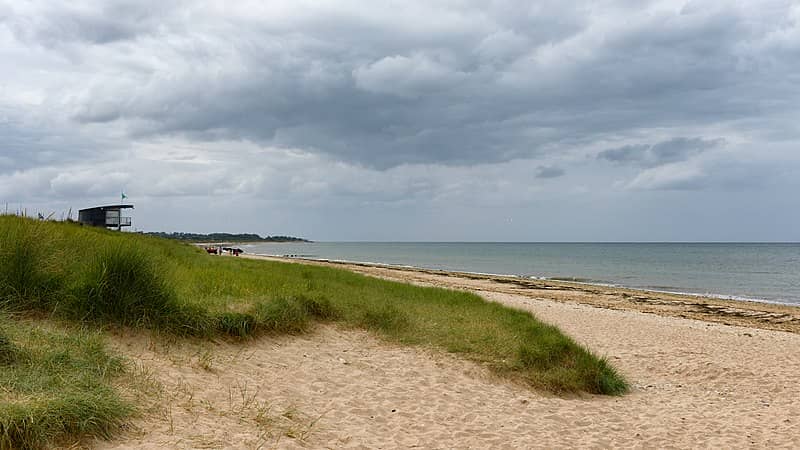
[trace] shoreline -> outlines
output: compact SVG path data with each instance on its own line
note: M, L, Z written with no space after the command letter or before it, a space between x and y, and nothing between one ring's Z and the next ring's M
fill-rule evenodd
M318 258L305 255L283 255L251 253L250 255L290 260L315 261L335 264L390 268L402 270L429 271L439 272L445 274L458 274L508 278L558 283L567 283L597 287L613 288L650 293L654 293L733 301L787 306L800 308L800 303L742 296L734 294L720 294L691 292L663 289L628 286L614 282L594 281L570 277L525 276L513 274L482 272L448 269L441 269L403 264L396 264L367 261L359 261L324 258Z
M498 292L520 295L539 300L578 303L608 309L636 311L671 317L687 318L728 325L736 325L771 330L785 331L800 334L800 305L749 299L720 298L700 294L678 293L569 281L522 277L511 275L489 274L394 265L379 263L343 261L338 260L251 254L244 254L248 258L345 268L362 274L397 281L462 290Z

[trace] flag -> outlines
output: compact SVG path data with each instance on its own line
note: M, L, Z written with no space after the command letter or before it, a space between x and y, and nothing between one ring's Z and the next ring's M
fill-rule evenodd
M123 200L127 198L128 198L126 194L123 192L121 192L121 199Z

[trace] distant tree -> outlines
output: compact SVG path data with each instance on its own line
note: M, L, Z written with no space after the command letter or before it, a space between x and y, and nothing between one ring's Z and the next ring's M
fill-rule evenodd
M211 233L207 234L179 232L148 232L143 234L182 241L197 242L312 242L306 239L289 236L273 236L261 237L260 235L251 233Z

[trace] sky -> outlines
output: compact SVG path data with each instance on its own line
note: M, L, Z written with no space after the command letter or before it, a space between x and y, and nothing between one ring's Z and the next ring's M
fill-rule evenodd
M133 224L138 231L232 232L296 235L316 240L397 241L800 241L800 2L785 0L731 1L564 0L524 1L413 0L368 2L319 0L223 1L0 1L0 207L61 216L80 208L118 202L122 191L134 205Z

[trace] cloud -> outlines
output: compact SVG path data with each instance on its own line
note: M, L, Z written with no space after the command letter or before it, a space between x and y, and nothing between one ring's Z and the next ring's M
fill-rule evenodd
M638 163L644 160L651 147L647 145L628 145L617 148L604 150L597 155L598 159L602 159L617 163Z
M262 5L242 4L223 9L201 3L159 8L124 1L51 8L35 1L28 7L14 7L3 21L21 42L48 47L54 56L65 55L92 71L85 89L48 100L66 105L78 123L111 125L134 138L184 136L197 141L240 139L322 153L341 160L383 169L405 163L469 164L535 157L558 142L602 140L612 135L629 137L653 127L687 128L747 119L768 99L785 99L787 92L776 92L772 81L784 79L786 59L773 59L789 31L775 34L768 25L796 28L795 20L775 13L783 4L761 9L749 4L730 9L695 2L679 9L661 1L631 5L622 1L609 1L606 15L576 4L525 7L500 3L488 7L475 3L410 3L400 11L348 2L301 9L287 1ZM786 108L773 108L769 114L786 113Z
M540 179L557 178L562 176L565 174L565 170L559 167L553 166L539 166L536 170L535 177Z
M720 147L725 143L725 139L712 139L677 137L651 145L630 145L601 151L597 156L598 159L605 160L620 164L630 164L645 167L657 167L667 164L685 161L708 150Z
M791 157L780 162L767 155L759 154L758 149L745 144L714 148L715 150L694 157L643 168L628 182L623 184L626 189L634 191L648 190L675 191L714 191L720 195L734 198L743 192L770 189L780 190L779 185L788 186L794 184L787 168L795 166L795 158ZM663 153L672 157L675 153L670 150ZM777 191L772 195L781 196Z
M409 1L391 8L380 2L326 1L215 2L85 1L60 4L35 0L0 5L0 59L13 69L0 72L0 198L87 202L118 191L121 183L158 205L215 199L227 205L254 203L352 207L377 217L389 208L415 207L453 213L456 205L469 227L469 204L496 208L538 205L542 197L567 202L576 191L600 205L635 204L642 196L697 191L718 192L716 202L728 201L723 191L768 189L771 197L784 198L794 185L789 176L772 174L797 171L800 67L800 8L789 0L723 1L616 0L561 2ZM747 168L754 167L774 184L753 182ZM358 229L351 222L338 229Z
M157 32L159 19L164 14L171 14L176 12L172 9L180 7L180 1L167 3L151 1L112 0L101 2L72 2L66 3L30 2L13 4L0 17L21 40L37 45L56 47L72 44L96 44L101 45L132 40L142 35Z
M642 172L633 179L626 187L632 190L696 190L701 189L707 186L707 175L701 168L694 164L678 163L671 163L664 165L648 169Z
M8 173L46 165L66 164L82 160L102 160L115 157L113 151L102 152L104 140L91 138L76 132L70 127L55 123L31 123L30 118L16 117L8 117L7 122L0 121L0 174Z
M442 90L452 87L467 77L465 73L452 69L440 62L423 55L417 54L410 57L402 56L392 56L383 58L373 63L358 68L353 71L353 77L357 87L375 93L382 93L407 97L416 97L427 94L441 94Z

